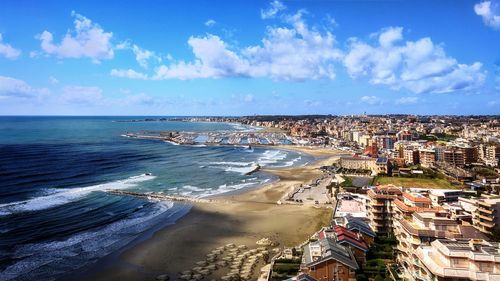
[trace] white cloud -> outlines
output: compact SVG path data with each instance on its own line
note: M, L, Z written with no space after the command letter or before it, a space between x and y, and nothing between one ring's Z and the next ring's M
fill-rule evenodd
M416 104L418 101L419 100L418 97L402 97L398 99L397 99L395 103L398 104L405 105L412 104Z
M60 96L61 101L68 103L75 104L80 104L85 105L96 104L100 103L103 99L102 90L98 87L71 86L64 87Z
M303 11L287 18L287 22L291 27L268 27L266 35L262 40L262 44L233 50L218 36L209 34L203 37L189 37L188 44L192 49L196 60L190 62L180 61L158 67L153 79L185 79L231 77L267 77L276 80L293 80L297 81L309 79L335 79L334 63L341 59L341 53L335 46L335 37L329 32L322 33L308 27L302 18Z
M250 103L254 101L254 96L251 94L247 94L246 96L245 94L244 100L245 102Z
M261 10L261 18L263 19L267 19L274 18L277 14L279 12L287 8L286 7L281 1L275 0L271 2L269 8L265 10Z
M416 93L446 93L461 90L472 90L482 85L485 79L485 75L481 70L482 65L478 61L469 65L459 63L453 58L446 55L442 47L434 44L430 38L423 38L416 41L408 41L400 43L403 39L403 29L399 27L393 27L382 30L378 35L378 44L374 46L356 39L350 39L350 45L348 53L344 58L344 65L352 78L367 76L371 79L369 83L387 85L394 89L404 88Z
M21 54L21 51L12 47L12 46L6 43L3 43L3 37L1 33L0 34L0 55L5 57L5 58L14 60L18 58Z
M29 85L24 81L9 77L4 76L0 76L0 97L7 98L11 97L14 98L41 98L45 96L50 94L49 90L44 88L34 88Z
M380 104L381 104L381 100L376 96L372 96L374 95L370 96L362 96L361 98L361 102L366 103L371 105Z
M493 100L488 102L488 106L492 107L497 105L500 104L500 102L497 100Z
M131 50L134 54L139 65L144 68L148 68L149 62L150 60L154 60L158 62L161 62L161 57L157 55L152 51L145 49L142 48L135 44L132 44L128 41L124 41L115 46L117 50Z
M110 73L111 76L124 78L137 79L144 79L142 80L148 79L147 75L136 71L131 69L112 69Z
M80 58L85 57L89 58L95 63L99 63L100 60L113 58L114 54L111 42L112 34L111 32L105 32L98 24L94 23L89 19L72 11L72 15L74 18L74 24L75 28L73 32L68 31L62 40L59 44L53 42L54 38L52 33L48 31L44 31L37 37L41 42L41 47L44 52L50 55L53 55L59 58Z
M53 85L59 84L59 80L52 76L50 76L49 79L50 83Z
M497 10L499 9L498 4L493 6L491 1L484 1L474 5L474 10L477 15L482 17L484 24L493 28L498 29L500 28L500 15L495 13L494 11L495 7Z
M214 26L216 23L216 21L212 19L207 20L204 24L205 26L210 27Z

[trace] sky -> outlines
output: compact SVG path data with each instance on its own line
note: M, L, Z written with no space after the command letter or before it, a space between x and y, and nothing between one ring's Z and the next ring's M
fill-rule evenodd
M3 0L0 4L0 115L159 115L163 116L289 114L423 114L500 114L500 0L374 0L240 1L236 0L202 1L109 1L41 1Z

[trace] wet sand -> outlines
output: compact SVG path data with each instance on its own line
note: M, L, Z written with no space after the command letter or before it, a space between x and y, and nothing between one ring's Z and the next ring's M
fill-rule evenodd
M215 248L230 243L246 245L251 248L257 246L255 242L262 238L266 237L278 242L280 246L294 246L306 240L313 233L328 223L331 215L331 209L297 205L279 205L275 203L298 184L309 183L323 174L318 168L326 164L331 164L340 152L325 149L293 148L286 146L285 149L292 149L313 155L322 159L303 167L296 167L281 169L262 169L279 177L279 181L235 195L217 196L224 202L212 203L196 203L188 214L180 219L176 224L165 228L157 232L149 239L124 251L112 262L107 261L90 268L83 279L90 280L153 280L158 275L166 273L174 277L178 272L190 269L196 261L203 260L206 254Z

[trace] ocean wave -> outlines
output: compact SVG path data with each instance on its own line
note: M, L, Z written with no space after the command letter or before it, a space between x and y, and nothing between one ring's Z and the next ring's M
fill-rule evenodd
M254 165L247 167L228 167L224 170L226 171L229 172L234 172L239 173L243 175L248 174L256 170L258 167L255 163Z
M281 165L275 166L279 168L280 168L293 166L296 162L302 159L302 157L300 156L298 157L286 162Z
M278 150L266 150L262 155L262 156L258 158L258 163L263 166L269 165L270 164L274 164L287 158L288 154L286 151Z
M4 204L0 204L0 216L9 215L15 213L31 211L36 211L50 208L69 203L85 196L92 192L97 191L121 189L131 188L137 185L138 183L154 179L155 176L143 174L145 175L133 176L127 179L107 183L84 187L76 188L55 189L51 188L48 195L41 196L26 200L8 203Z
M231 166L248 166L254 163L255 162L233 162L229 161L227 162L209 162L210 165L214 165Z
M30 276L37 276L37 280L51 280L55 279L54 273L62 273L70 268L76 269L98 258L102 257L124 245L137 234L157 223L152 220L173 207L173 202L162 202L152 205L152 210L148 209L146 210L142 209L128 218L112 223L96 231L92 231L76 234L64 240L22 245L16 249L13 258L20 260L9 266L1 273L2 280L27 279L31 279Z
M165 143L168 143L172 145L178 146L179 144L180 143L172 142L174 141L164 140Z

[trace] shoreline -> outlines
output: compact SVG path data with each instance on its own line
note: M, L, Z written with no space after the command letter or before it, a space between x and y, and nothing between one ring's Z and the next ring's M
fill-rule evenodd
M261 171L277 176L278 180L234 193L226 193L215 195L210 198L221 199L219 203L193 203L190 211L172 224L161 228L139 242L125 247L116 253L100 260L83 271L80 280L153 280L157 275L168 274L173 278L179 272L191 268L197 260L203 260L206 254L215 248L230 243L246 245L250 248L257 248L256 241L263 238L269 238L279 243L279 247L298 245L329 221L332 209L300 205L279 205L275 203L294 186L312 181L323 174L318 168L339 156L341 152L328 149L314 149L303 147L274 146L274 148L301 152L314 156L315 161L306 165L286 168L266 168Z

